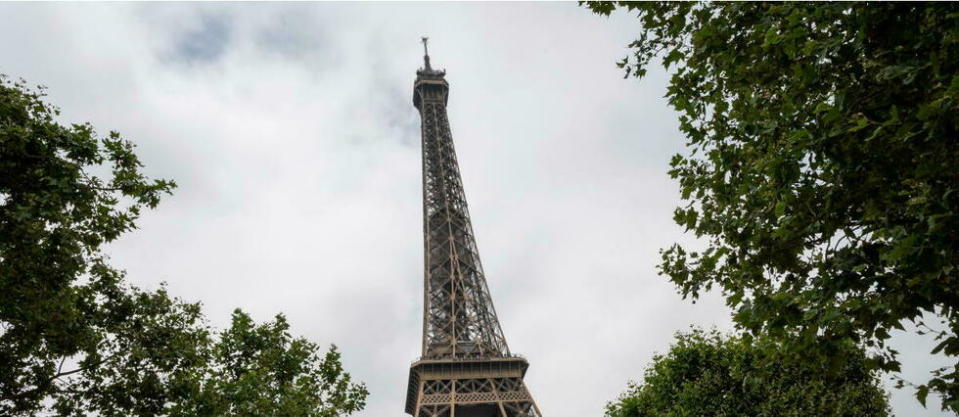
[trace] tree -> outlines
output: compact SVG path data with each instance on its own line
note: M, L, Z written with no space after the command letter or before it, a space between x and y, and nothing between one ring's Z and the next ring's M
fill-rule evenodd
M100 138L89 124L59 125L54 119L59 110L43 101L43 88L34 90L0 75L0 415L31 415L53 411L61 415L248 415L252 413L312 416L346 415L363 407L367 392L363 384L354 384L341 366L335 347L321 357L316 345L290 335L284 318L258 326L239 310L234 314L232 327L224 332L211 331L198 306L170 296L164 288L148 292L126 285L123 272L109 266L100 246L135 228L135 221L143 208L154 208L176 185L170 180L151 180L142 175L133 144L114 132Z
M367 391L363 385L354 384L341 365L339 353L334 346L320 356L318 346L304 339L291 337L285 317L279 314L273 322L258 325L246 314L239 310L234 311L231 327L212 338L207 326L199 325L197 305L171 304L162 293L142 294L136 304L155 311L143 314L148 319L166 323L159 325L133 321L130 326L144 326L145 331L120 332L101 344L100 366L79 376L63 376L61 387L49 397L55 401L53 408L60 415L88 415L91 410L109 416L146 415L183 416L283 416L328 417L347 415L364 408Z
M679 333L667 354L655 356L651 365L647 368L642 383L631 383L629 389L617 400L607 404L606 417L733 416L768 417L792 416L881 417L890 415L887 399L877 379L865 365L865 357L861 350L853 349L848 353L856 359L848 361L840 373L823 379L823 373L800 363L786 362L782 355L769 353L777 350L763 348L741 337L724 337L715 331L694 330L688 333Z
M922 333L933 332L939 343L931 353L959 357L959 137L959 6L951 3L667 3L590 2L591 10L604 15L619 7L637 14L642 26L630 56L619 63L628 76L642 77L655 59L672 72L666 96L678 114L688 151L672 158L670 176L679 180L684 205L675 210L675 221L706 242L706 250L694 251L677 244L663 251L660 272L677 285L683 296L693 298L715 286L722 290L740 328L779 339L788 350L811 359L839 359L829 353L846 343L864 343L870 350L870 368L899 372L898 353L886 344L891 332L913 321ZM959 371L955 365L932 371L929 380L916 388L923 405L930 389L943 395L943 407L959 412Z

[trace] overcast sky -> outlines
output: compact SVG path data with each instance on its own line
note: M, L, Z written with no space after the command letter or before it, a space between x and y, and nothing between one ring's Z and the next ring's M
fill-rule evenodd
M679 189L666 175L669 157L683 146L676 119L663 98L667 76L655 67L643 81L625 80L615 64L637 32L637 21L626 16L598 17L571 3L529 4L245 4L0 4L0 73L49 86L49 100L62 108L61 122L91 122L102 134L115 129L134 142L150 176L174 179L180 187L109 250L115 265L127 270L132 283L150 289L166 281L172 293L190 301L202 301L213 325L226 326L231 311L238 306L263 321L282 311L296 332L320 343L340 346L348 370L371 389L365 417L402 416L409 363L420 354L423 273L419 118L411 103L412 82L423 59L419 36L429 35L433 67L447 68L450 85L449 115L478 244L496 308L511 350L526 356L531 364L526 381L546 417L602 416L603 405L624 390L628 380L639 378L654 353L666 351L674 333L693 325L731 329L728 309L714 293L692 304L655 272L659 248L688 240L671 220ZM897 342L912 378L924 377L929 342L901 337ZM908 392L893 392L893 405L899 416L940 416L936 400L924 411Z

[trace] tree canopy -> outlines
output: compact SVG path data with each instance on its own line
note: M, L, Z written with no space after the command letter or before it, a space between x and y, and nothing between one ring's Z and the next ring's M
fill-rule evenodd
M846 362L841 372L829 377L803 363L790 362L774 349L762 349L758 340L746 340L740 337L726 337L714 332L694 331L677 334L675 343L666 354L655 356L641 383L634 383L616 400L607 405L606 417L744 416L755 417L807 416L882 417L890 415L887 399L877 379L866 365L862 350L852 349L848 354L855 359Z
M869 366L886 371L899 371L898 353L886 344L892 332L910 321L939 341L931 353L959 357L959 146L959 5L952 3L655 3L599 2L587 5L596 13L608 14L618 7L637 15L640 24L638 39L629 45L632 54L619 63L628 76L643 77L649 65L661 64L672 73L665 96L678 114L688 151L672 158L670 176L679 180L684 205L675 210L675 221L707 243L705 250L690 250L678 244L664 250L660 270L689 298L715 286L722 290L740 328L779 339L788 350L811 359L840 361L832 352L845 343L862 343L871 350ZM930 389L943 395L943 407L959 412L959 373L955 365L931 371L929 380L917 386L917 397L924 403Z
M142 209L155 207L176 185L171 181L144 177L132 143L115 132L101 138L89 124L60 125L55 119L59 110L43 101L43 88L33 89L0 75L0 415L33 415L50 412L60 415L145 416L251 415L328 416L346 415L363 408L367 392L365 386L353 382L341 366L339 352L334 348L321 355L317 345L289 334L289 326L282 316L261 325L239 310L234 313L231 328L217 332L206 323L199 305L170 296L164 288L148 292L125 284L124 273L110 266L100 248L133 228Z

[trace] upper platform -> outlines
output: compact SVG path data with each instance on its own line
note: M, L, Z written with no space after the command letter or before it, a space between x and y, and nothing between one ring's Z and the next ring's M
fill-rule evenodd
M446 70L434 70L431 66L426 43L427 38L423 38L424 48L424 67L417 70L417 77L414 83L413 105L419 109L421 100L426 96L435 97L442 97L445 105L448 97L448 93L449 85L445 79Z

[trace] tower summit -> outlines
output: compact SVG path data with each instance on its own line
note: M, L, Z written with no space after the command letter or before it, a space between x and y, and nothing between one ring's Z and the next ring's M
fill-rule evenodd
M415 417L542 417L523 381L528 365L526 360L511 353L502 332L487 286L474 237L454 148L446 109L449 86L445 79L445 71L434 70L430 64L426 38L424 37L424 68L418 70L414 86L413 103L421 115L425 262L424 303L422 357L411 365L405 411Z

